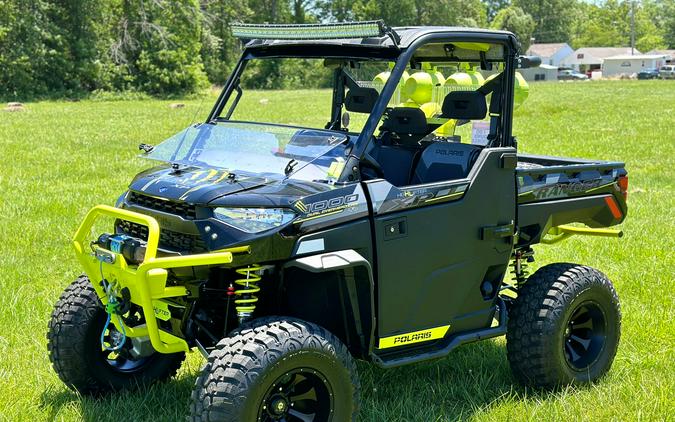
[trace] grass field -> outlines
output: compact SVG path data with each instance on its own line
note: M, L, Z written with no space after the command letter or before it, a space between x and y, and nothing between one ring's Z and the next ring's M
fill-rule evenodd
M525 152L625 161L630 175L629 216L623 227L626 236L620 240L574 238L560 246L537 247L537 266L556 261L580 262L602 270L613 280L622 300L623 328L620 348L610 374L589 388L569 388L554 392L531 391L516 384L508 369L504 338L463 346L444 359L392 370L383 370L364 364L359 365L363 388L362 421L531 420L672 420L675 391L675 200L675 81L620 82L533 85L527 103L518 111L515 129ZM45 334L51 308L66 285L80 273L68 240L89 208L98 203L112 204L136 172L148 165L135 157L139 142L155 143L186 126L195 115L205 116L215 96L211 95L200 108L201 99L186 101L186 108L171 109L168 101L68 102L27 103L27 112L0 114L0 219L0 420L182 420L186 414L189 395L203 359L193 352L175 380L140 391L125 393L99 399L83 398L65 388L53 372L47 356ZM298 123L322 124L325 120L305 117L329 97L329 92L312 92L306 109L288 109L281 98L264 93L252 94L269 101L249 110ZM306 95L307 91L286 93L285 100Z

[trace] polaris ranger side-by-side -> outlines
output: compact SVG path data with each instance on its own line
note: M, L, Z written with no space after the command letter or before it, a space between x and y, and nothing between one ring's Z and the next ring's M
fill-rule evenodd
M628 179L622 163L518 154L512 131L513 109L527 98L527 85L517 69L538 65L536 58L520 56L518 40L510 32L448 27L389 28L380 21L327 25L234 25L233 30L245 43L243 54L207 119L154 146L142 144L143 155L159 164L137 175L114 207L101 205L92 208L72 240L84 274L69 286L56 305L49 325L48 344L51 361L61 380L82 394L99 394L166 379L175 374L188 351L199 350L208 358L191 396L190 417L196 421L342 421L355 419L359 409L359 384L354 358L388 368L445 356L459 345L506 334L509 363L517 380L539 386L589 383L601 377L611 366L620 338L619 299L610 281L598 270L572 263L551 263L528 275L534 245L555 243L577 234L618 237L622 232L606 228L624 221ZM281 91L271 98L247 88L272 81L318 77L333 91L312 91L311 107L304 105L308 91ZM108 233L94 232L101 218L111 220ZM278 115L293 115L281 123L268 122ZM260 82L260 74L279 77Z

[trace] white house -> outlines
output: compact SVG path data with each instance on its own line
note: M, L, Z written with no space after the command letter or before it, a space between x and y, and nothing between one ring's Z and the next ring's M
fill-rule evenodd
M602 66L603 77L608 77L622 75L626 75L628 76L639 72L644 69L649 69L658 68L665 64L668 56L661 54L650 55L646 54L644 55L619 55L605 58Z
M532 44L528 49L526 53L528 55L533 55L541 57L542 61L542 64L559 67L562 59L573 53L573 49L566 43L542 43L538 44Z
M527 68L518 70L526 81L557 81L558 71L558 67L546 64L541 64L540 66L532 68Z
M568 67L576 70L582 72L598 70L602 68L603 61L608 57L620 55L631 55L631 47L583 47L585 48L580 48L570 54L561 61L561 66ZM634 50L634 54L641 54L638 50Z
M645 54L654 55L666 55L666 63L671 64L675 63L675 49L671 49L661 50L655 49Z

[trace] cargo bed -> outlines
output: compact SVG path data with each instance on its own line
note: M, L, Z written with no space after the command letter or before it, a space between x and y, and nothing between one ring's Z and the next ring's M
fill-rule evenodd
M553 227L573 223L581 223L591 227L607 227L622 223L627 211L624 188L627 187L627 174L623 163L520 154L516 171L518 190L518 205L517 216L521 245L536 243Z

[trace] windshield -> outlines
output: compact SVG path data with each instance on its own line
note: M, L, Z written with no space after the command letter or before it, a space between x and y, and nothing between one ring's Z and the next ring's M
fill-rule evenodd
M328 128L347 131L354 134L360 132L370 114L364 110L357 112L343 107L346 92L357 84L362 87L361 81L366 81L375 88L380 90L393 64L391 61L363 59L317 59L293 57L247 59L241 73L237 75L235 87L214 120L221 121L260 122L311 128ZM343 111L349 112L351 118L341 119Z
M150 152L141 156L151 159L188 166L225 169L231 173L257 174L265 177L278 178L291 177L296 179L312 181L331 181L343 167L347 149L348 138L346 134L322 130L263 124L235 122L220 122L216 124L201 124L189 127L161 143Z

